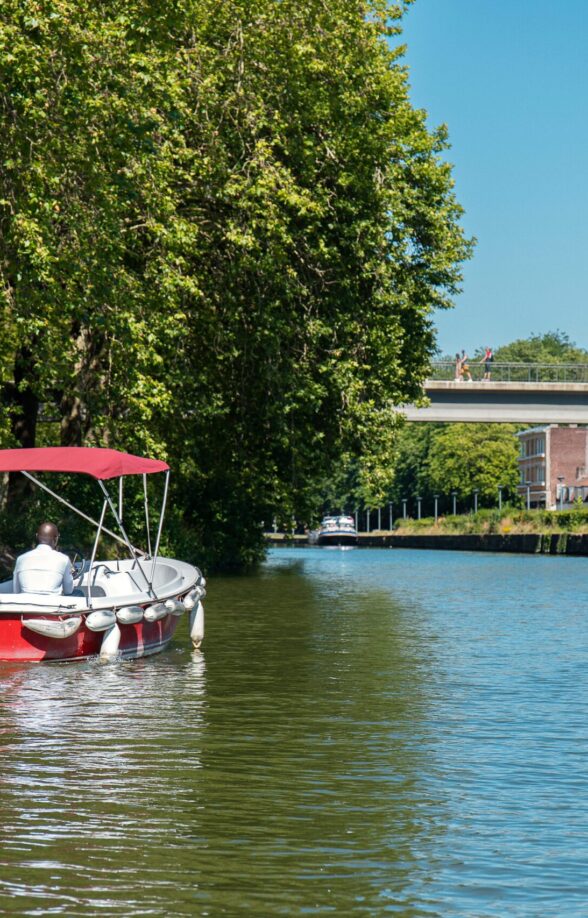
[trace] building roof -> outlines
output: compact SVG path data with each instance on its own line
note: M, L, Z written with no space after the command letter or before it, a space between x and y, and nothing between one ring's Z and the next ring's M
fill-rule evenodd
M552 424L546 424L548 425L537 426L532 428L528 428L522 431L517 432L516 435L517 437L521 437L533 434L544 432L549 429L554 427L558 427L560 425Z

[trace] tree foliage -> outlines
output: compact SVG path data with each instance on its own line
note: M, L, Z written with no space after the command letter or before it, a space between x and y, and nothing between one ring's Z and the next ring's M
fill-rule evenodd
M414 423L405 425L399 436L393 463L395 474L391 497L397 504L404 498L408 498L411 508L419 494L430 508L434 494L440 495L439 510L446 511L452 506L451 495L455 490L459 501L471 504L474 489L479 491L479 506L496 506L498 487L503 487L503 500L516 500L519 477L517 460L519 449L516 433L519 427L509 424L481 424L460 423L442 424Z
M459 226L461 210L453 194L445 130L427 131L424 113L411 107L398 38L405 3L274 0L185 0L172 4L151 0L5 0L0 10L0 263L2 291L2 445L48 443L107 445L169 458L175 470L173 535L178 552L240 563L259 554L261 524L277 511L308 519L316 506L318 484L342 463L355 463L362 493L382 496L391 481L388 461L396 424L393 405L416 398L434 346L432 310L448 306L460 283L460 265L471 249ZM39 426L39 415L58 419Z
M394 479L390 497L399 505L400 501L406 498L413 505L418 495L427 501L436 493L430 476L429 461L435 436L443 429L443 425L427 423L406 423L398 434L391 463L394 470ZM441 493L447 493L451 490L441 486Z
M447 495L454 490L461 501L471 501L474 490L479 491L479 506L496 506L498 487L504 488L503 499L515 499L520 478L517 461L519 453L518 439L514 436L519 427L508 424L478 424L456 423L444 426L435 433L428 459L429 482L433 489Z
M540 334L534 334L524 339L518 339L497 349L495 353L495 360L502 362L514 362L548 364L561 364L588 363L588 351L576 345L565 332L557 331Z

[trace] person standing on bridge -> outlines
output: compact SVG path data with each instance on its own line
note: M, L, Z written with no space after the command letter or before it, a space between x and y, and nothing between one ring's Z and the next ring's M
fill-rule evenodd
M483 381L490 381L491 377L492 365L494 358L492 348L486 346L485 354L480 363L484 363L484 374Z
M455 356L455 381L461 382L462 378L461 369L461 358L459 352Z
M468 363L468 357L464 349L461 353L460 368L461 379L467 378L467 381L471 382L472 378L470 370Z

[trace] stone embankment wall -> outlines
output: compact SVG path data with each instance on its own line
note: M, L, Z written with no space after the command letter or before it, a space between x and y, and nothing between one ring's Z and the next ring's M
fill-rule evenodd
M384 535L360 534L360 544L364 546L383 546L397 548L409 548L501 552L533 554L538 553L568 555L588 555L588 535L568 533L550 534L523 533L525 534L479 534L431 535Z
M588 556L588 534L561 533L557 534L546 533L542 534L529 533L521 534L471 534L407 535L371 533L359 533L359 545L366 547L378 547L447 550L505 552L514 553ZM282 534L267 534L266 538L270 544L280 545L295 544L302 545L307 543L306 536L298 535L291 538Z

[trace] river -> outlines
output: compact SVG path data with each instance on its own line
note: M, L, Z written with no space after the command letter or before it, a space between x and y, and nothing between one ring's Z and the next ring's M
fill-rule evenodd
M274 549L260 572L249 577L211 578L207 603L207 634L202 654L191 651L184 622L169 650L155 658L104 666L95 662L27 666L0 664L0 913L28 916L256 916L307 915L368 916L586 916L588 905L588 563L587 559L379 549L298 549Z

